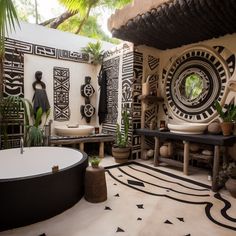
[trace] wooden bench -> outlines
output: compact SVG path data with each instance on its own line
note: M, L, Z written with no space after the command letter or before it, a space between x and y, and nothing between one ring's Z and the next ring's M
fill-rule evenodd
M74 145L79 144L80 151L84 151L84 143L99 143L99 156L100 158L104 158L104 143L107 142L114 142L115 138L115 136L110 134L93 134L95 135L83 136L84 137L77 136L67 137L69 136L64 137L60 136L50 136L49 139L49 145L55 146L68 145Z

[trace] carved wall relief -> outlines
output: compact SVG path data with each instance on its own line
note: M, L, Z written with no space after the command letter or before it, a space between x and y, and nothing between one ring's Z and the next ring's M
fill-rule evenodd
M93 87L90 83L91 81L91 77L87 76L85 78L85 84L81 86L81 94L85 99L85 105L82 105L80 109L82 117L83 118L85 118L87 123L90 123L92 117L95 113L95 109L90 102L90 98L94 93L95 91Z
M214 101L224 102L226 98L226 85L234 70L235 64L235 57L232 53L228 58L223 58L220 54L224 51L224 47L215 47L216 50L201 46L188 49L182 53L182 55L172 60L172 62L168 69L163 69L163 78L165 82L165 87L168 111L176 117L183 120L193 122L207 122L213 118L216 114L214 106Z

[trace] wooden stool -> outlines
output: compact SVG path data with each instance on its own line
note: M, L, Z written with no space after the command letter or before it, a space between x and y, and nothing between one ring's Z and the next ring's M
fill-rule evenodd
M85 194L84 196L87 201L93 203L98 203L107 200L107 191L105 175L105 169L102 167L100 167L94 168L90 166L86 168L85 179Z

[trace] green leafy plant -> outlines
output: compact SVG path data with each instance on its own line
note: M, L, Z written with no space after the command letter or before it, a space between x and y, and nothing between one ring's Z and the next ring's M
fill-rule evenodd
M217 100L215 103L215 107L220 117L222 118L223 122L232 122L236 120L236 106L233 104L226 105L225 108L221 106L219 102Z
M98 167L101 160L99 157L95 156L91 156L89 159L89 163L90 162L92 167Z
M115 146L122 148L127 147L128 145L128 138L129 122L129 115L127 109L125 109L122 113L122 118L121 123L123 123L124 127L123 131L118 123L116 125L116 135Z
M35 115L33 111L33 108L30 102L28 102L29 111L30 111L30 117L28 118L28 122L26 122L26 126L25 143L26 146L40 146L43 144L44 128L46 124L48 118L50 114L50 110L47 111L45 121L43 125L41 125L43 115L45 114L40 106L37 110ZM29 120L31 116L31 119L33 124L30 124Z
M217 177L218 184L221 186L223 186L229 178L231 178L236 179L236 164L234 160L233 162L227 163L229 164L225 163L224 163L221 171L219 171L219 173Z
M18 123L19 114L22 106L24 109L26 105L25 103L25 99L18 96L9 96L7 97L1 97L0 100L0 135L2 136L3 140L3 148L10 148L8 144L8 126L17 122ZM26 118L27 120L27 115Z
M102 64L103 56L104 51L100 49L102 48L101 43L102 42L98 41L95 43L89 42L86 47L82 48L82 52L84 52L90 54L92 57L92 62L94 65L101 64Z

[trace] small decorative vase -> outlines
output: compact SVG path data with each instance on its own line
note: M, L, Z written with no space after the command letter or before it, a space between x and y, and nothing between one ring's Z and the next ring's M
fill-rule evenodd
M233 128L233 123L231 122L222 122L221 124L221 128L224 136L226 136L231 135Z
M230 193L232 197L236 198L236 179L230 178L229 178L225 184L225 185L227 189Z
M215 121L211 123L208 125L208 132L212 134L217 134L221 133L222 130L221 129L220 123L217 121Z

